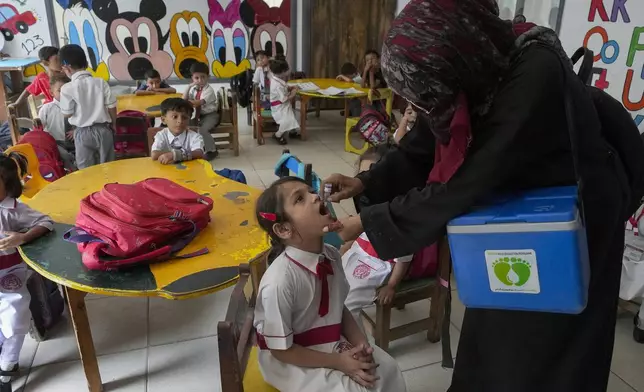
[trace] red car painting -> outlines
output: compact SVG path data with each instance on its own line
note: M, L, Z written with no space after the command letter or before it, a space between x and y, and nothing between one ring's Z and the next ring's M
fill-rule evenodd
M36 21L34 14L30 11L19 13L17 9L12 5L4 3L0 5L0 31L4 36L6 41L9 41L13 40L15 35L20 34L24 34L28 32L30 26L34 25Z

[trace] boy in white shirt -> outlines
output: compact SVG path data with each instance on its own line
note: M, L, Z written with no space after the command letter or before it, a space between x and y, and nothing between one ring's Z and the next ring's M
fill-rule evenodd
M116 101L107 82L102 79L93 77L87 70L88 63L85 53L80 46L71 44L63 46L59 52L63 71L72 81L62 86L60 93L60 108L63 115L69 119L69 123L76 127L74 137L77 165L80 170L100 163L110 162L115 159L113 132L113 125L116 120Z
M161 103L162 122L168 126L156 134L153 143L151 156L153 160L157 160L162 164L170 164L178 162L204 158L204 141L202 135L188 128L193 111L193 107L191 103L181 98L168 98Z
M266 75L269 71L268 64L269 66L269 56L264 50L260 50L255 53L256 67L253 78L253 84L257 84L260 88L260 91L264 91L265 87Z
M218 124L219 120L218 105L216 92L208 82L209 74L209 69L208 64L197 62L190 67L192 82L184 94L183 98L191 103L195 110L195 115L192 123L199 126L199 132L203 139L204 144L205 160L213 160L218 154L215 142L211 134Z
M51 93L53 98L52 102L46 103L40 108L38 116L42 123L44 130L52 135L58 145L58 150L62 160L66 169L75 170L74 157L71 152L75 150L73 139L73 132L67 120L62 113L60 106L60 92L63 85L71 81L65 74L51 76L50 83Z

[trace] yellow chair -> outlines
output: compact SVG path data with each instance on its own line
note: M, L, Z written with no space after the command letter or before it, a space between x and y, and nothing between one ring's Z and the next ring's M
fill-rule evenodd
M354 146L351 142L351 133L353 128L359 122L359 117L347 117L345 125L345 151L360 155L364 153L370 146L368 142L364 141L361 147ZM385 106L386 112L391 118L393 108L394 96L393 91L388 88L378 89L379 96L375 98L369 90L368 98L369 102L384 100L386 100L386 104Z
M28 199L32 198L42 189L50 183L42 177L39 168L39 162L34 149L30 144L19 144L10 147L4 152L7 154L14 152L21 153L27 160L27 172L23 174L24 185L23 194L23 198Z

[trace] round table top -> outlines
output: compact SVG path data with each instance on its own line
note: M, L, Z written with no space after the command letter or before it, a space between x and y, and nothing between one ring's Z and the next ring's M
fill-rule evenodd
M166 94L144 95L139 96L132 94L121 95L117 96L117 113L126 110L133 110L141 112L151 117L161 117L161 111L160 106L163 101L169 98L183 98L182 94L174 93L176 94Z
M111 162L74 172L48 185L27 202L33 208L51 216L56 223L54 232L20 248L21 253L28 264L42 275L56 282L81 291L107 295L136 296L158 296L175 299L195 297L217 291L232 285L238 280L238 264L260 261L269 249L268 237L257 224L255 219L254 202L261 191L215 174L210 163L202 159L173 165L163 165L148 158L139 158ZM62 240L62 234L72 226L79 210L80 200L89 194L101 190L106 183L132 183L152 177L167 178L198 193L211 197L214 202L210 223L181 253L190 253L207 246L209 254L187 259L176 259L114 272L92 271L84 267L76 245Z
M325 89L331 87L342 89L354 88L363 92L359 94L347 94L332 96L326 95L313 91L299 91L298 94L301 95L319 98L338 99L360 98L368 95L369 89L363 88L358 83L340 81L333 78L309 78L303 79L289 80L288 84L301 83L312 83L316 85L321 89Z

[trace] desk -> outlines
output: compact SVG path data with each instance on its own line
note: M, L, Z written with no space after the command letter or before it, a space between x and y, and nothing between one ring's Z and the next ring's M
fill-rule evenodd
M117 96L117 113L126 110L133 110L142 112L151 117L160 117L161 115L160 107L159 107L164 100L170 98L183 98L182 94L174 93L176 94L166 94L146 95L138 96L134 94L123 95Z
M364 92L360 94L329 96L321 94L317 92L309 91L303 91L297 92L301 99L300 116L300 127L302 140L306 140L307 136L306 124L308 103L311 98L326 99L341 99L345 100L345 121L348 115L348 103L351 98L362 98L367 97L369 89L360 88L362 87L355 83L339 81L335 79L313 79L302 79L289 81L289 84L296 83L304 83L308 82L316 84L321 89L325 89L330 87L334 87L342 89L347 89L353 87Z
M37 58L8 58L0 58L0 107L5 108L5 111L0 112L0 123L5 121L10 117L6 109L7 104L6 99L6 91L4 79L5 73L9 71L12 84L12 93L20 93L23 89L23 79L22 77L24 69L41 61ZM19 134L13 123L9 120L9 126L13 144L16 145L19 138Z
M29 201L30 207L48 214L56 221L55 231L21 248L20 252L25 260L35 271L65 287L71 318L90 392L102 392L102 384L84 301L87 292L115 296L156 296L172 299L194 298L221 290L237 282L240 263L249 263L261 269L264 254L270 249L267 236L256 223L254 212L256 199L261 191L216 175L208 162L201 160L165 166L146 158L138 158L107 163L74 172L50 184ZM100 190L108 182L132 183L150 177L165 177L214 200L214 208L211 214L212 221L182 253L188 253L207 246L211 252L202 256L181 260L177 259L119 272L90 271L82 266L80 254L75 245L62 241L62 235L75 221L81 199L88 194Z

